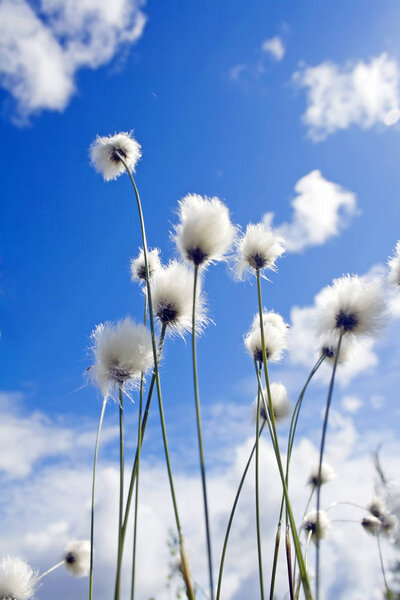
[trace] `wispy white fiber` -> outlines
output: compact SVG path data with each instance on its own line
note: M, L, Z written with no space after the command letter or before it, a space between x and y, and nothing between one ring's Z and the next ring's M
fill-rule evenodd
M73 540L68 543L64 552L64 562L67 570L75 577L84 577L89 574L90 566L90 540Z
M132 281L145 281L146 277L146 273L144 255L143 249L140 249L139 255L135 258L131 258L130 265L131 275ZM155 272L161 268L160 254L160 250L156 248L147 253L148 263L149 275L151 279Z
M279 235L267 227L263 223L253 224L250 223L247 227L245 234L238 240L237 247L237 258L236 271L239 278L242 278L246 270L254 271L256 269L266 269L275 270L276 266L275 261L285 252L284 239Z
M231 222L227 206L217 197L210 198L195 194L189 194L179 201L179 213L180 223L174 227L175 231L174 239L183 259L189 261L195 265L206 265L211 262L223 260L233 243L236 235L236 228Z
M319 464L316 464L311 471L307 480L307 484L315 488L319 486L327 483L333 480L336 476L335 472L332 466L325 462L323 462L321 466L321 474L319 478Z
M274 418L277 423L283 420L291 414L291 404L286 387L281 382L275 382L270 384L271 399L274 413ZM264 405L260 397L260 417L262 421L266 421L266 415ZM263 394L268 408L268 393L266 388L264 388ZM257 398L255 400L255 415L256 417Z
M105 181L114 180L121 174L125 172L125 167L121 159L121 157L130 169L134 171L137 163L141 156L141 147L131 133L122 132L111 136L97 137L90 147L90 157L95 170L103 175Z
M263 325L267 359L272 362L278 362L282 357L283 352L286 347L287 336L288 332L288 326L280 315L272 311L263 311ZM246 335L244 339L245 346L251 356L259 362L263 362L262 349L262 342L259 315L256 313L249 331Z
M325 538L331 525L331 522L327 515L325 511L321 510L319 511L313 510L304 517L302 526L307 533L312 532L311 538L314 543L321 539Z
M28 600L34 596L38 583L38 572L31 567L28 563L18 557L7 555L0 561L0 600Z
M400 286L400 241L398 241L396 245L395 252L394 256L389 258L388 265L389 269L388 282L396 286Z
M332 333L328 333L322 336L319 341L320 350L325 359L332 363L335 361L337 350L339 337L337 331ZM349 350L352 343L346 338L341 341L340 353L338 359L338 364L345 362L349 356Z

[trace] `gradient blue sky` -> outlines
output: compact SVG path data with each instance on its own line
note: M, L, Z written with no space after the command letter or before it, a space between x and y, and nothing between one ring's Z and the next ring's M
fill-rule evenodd
M352 194L352 208L337 232L315 246L305 240L303 250L288 252L263 288L265 306L281 313L293 325L295 345L305 333L293 323L292 307L310 307L317 291L345 272L364 274L377 265L384 265L398 238L400 213L399 124L384 124L400 107L400 47L398 39L400 7L396 1L330 2L149 2L140 9L129 0L115 3L131 16L121 20L110 56L99 56L99 49L88 44L87 64L73 63L66 47L90 37L90 19L76 32L74 20L54 15L45 3L17 1L14 5L28 21L32 13L57 46L74 92L62 94L51 74L41 80L51 62L51 52L39 60L33 51L22 53L11 43L26 31L7 0L0 0L4 44L0 40L1 167L1 386L5 417L17 411L18 417L68 429L72 437L97 421L100 394L83 383L82 373L90 363L89 334L97 323L130 315L141 320L143 298L129 276L129 261L142 241L130 184L126 176L105 184L90 166L88 149L95 136L132 130L144 149L136 178L142 198L150 246L159 246L164 261L177 255L169 234L176 217L177 200L189 192L224 198L235 222L243 227L273 211L275 224L292 223L296 182L318 169L324 179ZM256 287L252 281L236 282L225 264L209 268L205 280L211 324L199 344L200 386L210 458L216 469L230 463L236 447L251 436L249 409L254 393L251 364L241 341L256 309ZM371 443L362 445L366 456L379 442L398 443L398 405L399 325L394 320L372 352L380 366L368 366L347 384L337 387L337 406L349 397L361 404L357 413L344 401L342 418L355 419L357 432ZM178 339L167 346L162 372L167 417L178 472L196 475L197 459L190 364L190 345ZM11 470L0 463L0 477L11 497L53 465L52 451L44 448L15 485ZM320 124L313 129L303 118L311 100L307 77L314 77L314 92L323 79L312 68L329 62L330 84L322 90ZM315 386L301 426L303 434L317 442L326 380ZM308 370L292 352L274 372L288 387L293 398ZM133 43L123 40L122 32L138 19L139 10L148 19ZM149 461L160 460L156 413L151 423ZM90 464L92 438L77 448L79 464ZM285 53L281 58L263 48L264 41L279 38ZM109 25L100 7L97 33L100 40ZM49 110L46 94L61 93L58 110ZM352 88L359 65L367 70L365 84ZM117 444L108 444L105 455L111 462L116 455ZM106 421L112 432L117 414L111 409ZM71 465L68 450L61 450L61 465ZM305 363L312 361L313 347L305 344ZM333 103L345 89L347 107ZM32 98L40 89L42 99L34 106ZM134 425L136 407L126 416ZM10 465L17 462L11 442ZM41 38L30 37L40 48Z

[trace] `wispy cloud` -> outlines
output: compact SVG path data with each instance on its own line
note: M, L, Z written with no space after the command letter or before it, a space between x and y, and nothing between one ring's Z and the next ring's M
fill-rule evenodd
M63 111L75 91L75 73L83 67L95 69L111 61L121 47L126 44L131 44L138 40L142 34L146 19L140 8L141 2L134 0L118 0L114 2L86 0L42 0L38 8L24 0L0 0L0 84L11 93L16 102L16 121L23 122L32 114L44 109Z
M268 54L274 59L278 61L282 60L285 54L285 48L284 44L282 40L278 35L274 37L266 40L262 43L262 50Z
M314 170L300 179L295 186L295 191L297 195L292 202L293 214L291 221L277 226L278 232L285 238L287 250L291 252L302 252L306 247L321 245L331 238L338 235L341 231L358 212L356 199L356 195L337 184L326 180L319 170ZM274 213L266 213L263 219L267 226L271 225L274 217Z
M267 64L271 59L278 62L283 59L286 51L284 43L281 37L275 36L276 37L269 38L263 41L257 53L256 59L252 62L246 63L245 62L239 63L230 68L228 75L232 81L237 81L247 77L251 79L258 79L264 74L267 69Z
M337 131L346 129L352 125L357 125L365 130L379 123L389 126L395 124L400 118L400 93L399 89L400 77L399 67L395 59L389 57L385 52L367 62L360 61L339 66L333 62L327 61L315 66L302 66L293 76L293 81L300 87L306 89L307 108L302 118L308 129L308 134L311 139L316 142L323 140Z

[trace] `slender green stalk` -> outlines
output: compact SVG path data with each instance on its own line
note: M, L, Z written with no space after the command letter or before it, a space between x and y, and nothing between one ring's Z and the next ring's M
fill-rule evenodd
M263 568L262 567L262 549L261 544L260 521L259 492L259 438L260 416L260 390L258 390L257 397L256 420L256 448L255 471L255 489L256 511L257 544L258 552L259 575L260 583L260 592L262 600L264 600Z
M317 485L317 516L316 527L318 533L319 527L319 517L321 494L321 475L323 458L329 415L333 392L335 376L343 337L343 331L341 331L339 336L331 378L329 388L325 412L320 446L319 465ZM320 545L318 536L316 536L316 600L319 600L320 576Z
M285 543L288 575L289 587L290 600L294 600L294 586L293 581L292 558L289 525L287 523L286 528Z
M226 553L229 537L234 516L238 502L242 488L254 454L256 449L256 443L254 443L251 453L247 462L240 481L236 494L229 518L224 540L222 553L220 563L218 578L216 600L220 599L222 580L223 571ZM261 426L259 433L260 437L265 426L266 422L265 420Z
M312 531L311 530L308 534L307 538L305 554L305 563L307 569L308 554L312 535ZM301 578L299 575L295 596L296 600L298 600L300 592L301 582Z
M98 425L95 448L92 483L91 508L90 542L90 560L89 583L89 600L92 600L93 596L93 561L94 539L94 511L95 489L96 472L100 435L102 427L105 410L107 402L107 397L105 396L103 400L99 421Z
M38 581L42 579L52 572L54 571L64 564L65 564L65 561L63 560L61 561L50 568L40 575L39 575L37 579Z
M281 459L276 429L275 418L273 408L269 381L265 340L263 318L260 274L260 270L256 268L259 312L263 359L264 373L268 397L268 402L270 413L272 431L271 438L274 448L279 472L284 493L288 516L290 522L295 549L296 554L299 565L301 577L306 598L308 600L312 600L312 594L307 573L305 567L304 560L302 555L300 543L292 510Z
M196 303L198 279L198 265L195 265L194 270L193 300L192 321L192 348L193 370L194 388L196 412L197 429L199 449L202 486L205 520L207 546L210 592L210 598L213 600L214 596L213 570L212 559L212 555L211 538L209 516L206 481L205 465L201 423L200 402L198 385L196 341Z
M122 559L122 548L123 544L122 537L123 507L124 473L124 441L123 418L123 389L121 384L119 387L119 416L120 448L120 472L119 495L119 507L118 530L118 565L121 565ZM115 600L118 600L120 596L120 577L117 577L115 591Z
M144 382L144 372L141 373L139 402L138 425L138 434L137 457L137 464L136 487L134 511L134 520L133 543L132 573L131 588L131 600L134 600L135 580L136 555L138 520L139 487L139 479L140 457L142 442L142 416L143 404ZM144 311L144 317L143 321L145 326L147 321L147 296L145 296Z
M380 562L381 569L386 590L386 595L388 600L392 598L393 594L388 584L384 564L381 546L379 531L376 536L377 540L378 549Z
M281 517L278 523L275 542L272 573L271 575L270 592L269 596L270 600L274 600L274 593L276 574L278 557L279 555L280 544L281 532Z

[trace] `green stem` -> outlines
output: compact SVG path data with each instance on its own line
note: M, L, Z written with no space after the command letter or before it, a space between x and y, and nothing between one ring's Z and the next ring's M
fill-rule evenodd
M236 509L242 488L254 454L256 449L256 443L254 443L253 447L241 478L236 494L232 508L229 518L224 540L222 553L220 563L218 579L216 600L219 600L221 591L222 579L224 565L226 552L230 533L233 520ZM265 420L261 426L259 434L260 436L265 426L266 422Z
M377 538L378 549L380 562L380 564L386 590L387 599L389 600L391 599L393 594L388 584L385 570L380 540L380 536L378 531L376 538Z
M123 500L124 466L124 443L123 420L123 395L122 384L119 387L119 421L120 443L120 473L119 496L119 508L118 531L118 557L117 564L121 566L122 558L122 532L123 510ZM116 581L115 594L115 600L119 600L120 594L120 577L118 577Z
M91 508L90 540L90 560L89 583L89 600L92 600L93 596L93 561L94 539L94 510L95 490L96 470L97 464L100 435L102 427L105 410L107 402L107 397L105 396L103 400L99 421L98 425L95 448L92 483Z
M319 524L321 492L321 475L323 458L330 408L332 399L335 377L343 336L343 331L341 331L339 336L331 378L329 388L325 412L323 424L322 434L320 447L319 464L317 486L317 518L316 525L317 533L319 530ZM316 600L319 600L320 576L320 549L319 538L317 534L316 539Z
M65 560L63 560L53 566L49 569L45 571L45 572L38 576L37 580L39 581L55 570L57 569L64 564L65 564Z
M194 270L193 300L192 321L192 349L193 367L194 389L198 440L199 448L201 475L204 509L205 519L208 561L210 596L211 600L213 600L214 596L213 570L212 561L212 555L211 538L209 516L206 481L205 465L201 423L200 402L198 385L197 364L196 339L196 304L198 280L198 265L195 265Z
M144 375L142 371L141 375L140 388L138 424L138 435L137 458L137 464L136 487L134 513L133 549L132 568L131 595L131 600L134 600L135 582L136 555L138 520L139 489L139 479L140 457L142 442L142 416L143 404L144 382ZM147 321L147 296L145 296L144 311L144 317L143 321L145 326Z
M289 526L287 523L286 528L286 534L285 538L286 548L286 554L287 564L288 576L289 588L290 600L294 600L294 593L293 574L292 563L291 546L290 539Z
M312 600L312 594L307 573L305 567L304 560L302 555L300 543L292 510L281 459L276 429L275 418L272 403L268 372L263 320L260 274L260 270L256 268L258 300L259 310L262 347L265 380L267 389L272 431L271 438L274 448L279 472L283 489L290 524L297 558L299 565L304 592L307 600Z
M259 389L257 394L256 423L256 447L255 470L255 489L256 511L257 546L258 550L259 580L260 578L260 592L262 600L264 600L263 568L262 567L262 549L261 544L260 521L259 491L259 438L260 416L260 391Z

